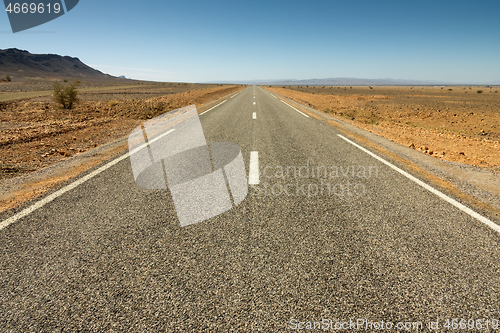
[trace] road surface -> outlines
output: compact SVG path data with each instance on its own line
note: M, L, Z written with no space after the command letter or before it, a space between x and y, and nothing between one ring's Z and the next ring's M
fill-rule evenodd
M451 319L474 319L473 325L492 325L500 319L500 233L354 145L355 140L339 133L333 128L259 87L250 87L199 116L208 142L233 142L241 148L250 185L247 198L236 207L214 218L181 229L169 191L142 189L135 185L128 156L0 230L0 332L114 331L141 332L261 331L266 332L296 331L320 324L346 329L356 321L360 330L389 324L416 331L420 322L425 326L437 321L440 329Z

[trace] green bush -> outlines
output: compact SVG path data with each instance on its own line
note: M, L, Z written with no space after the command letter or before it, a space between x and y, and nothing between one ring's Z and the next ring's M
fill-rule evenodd
M58 82L54 84L53 93L53 98L56 103L60 105L64 109L72 109L74 105L79 101L78 96L78 92L76 88L80 82L76 81L68 86L64 86Z
M7 82L11 82L11 76L5 76L5 78Z
M477 94L478 92L479 94L483 92L482 90L477 90Z

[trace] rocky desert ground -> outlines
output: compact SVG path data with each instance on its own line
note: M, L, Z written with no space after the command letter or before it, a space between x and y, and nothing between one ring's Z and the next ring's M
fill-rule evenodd
M130 81L130 85L110 85L105 82L86 82L79 86L79 102L73 110L62 110L47 93L40 97L32 97L0 102L0 183L15 181L18 176L30 176L34 172L128 135L131 130L146 120L173 109L193 104L199 107L244 88L236 85L207 85L180 83L159 83ZM399 143L436 158L473 165L500 174L500 87L352 87L294 86L278 87L274 86L265 88ZM102 162L111 155L104 156L70 174L55 177L48 183L38 181L27 183L18 194L6 196L0 195L0 212L15 207L19 204L44 193L49 189ZM0 101L22 93L47 92L54 82L0 82Z
M271 91L339 118L396 142L410 147L437 158L486 168L500 175L500 95L498 86L459 86L387 87L382 86L370 87L288 86L283 87L265 87Z
M49 96L4 102L0 102L0 180L19 176L53 164L67 158L127 135L130 131L144 121L167 111L195 103L198 107L231 93L242 88L237 86L219 85L201 85L181 83L148 83L136 84L127 88L108 87L105 82L91 83L82 84L83 88L79 95L80 101L73 110L65 110L56 105ZM50 89L51 83L4 83L0 84L0 96L21 91L37 91L41 89ZM98 90L86 91L90 88L98 88Z

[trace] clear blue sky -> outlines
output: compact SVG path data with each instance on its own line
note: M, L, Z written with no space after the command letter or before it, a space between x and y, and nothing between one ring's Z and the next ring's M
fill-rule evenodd
M405 1L359 1L353 0L331 1L200 1L178 0L174 1L80 0L79 4L71 11L58 19L24 32L12 34L6 13L0 13L0 48L19 48L35 53L52 53L79 57L83 62L109 74L148 80L197 82L229 80L278 79L302 79L340 77L436 80L455 83L500 81L500 1Z

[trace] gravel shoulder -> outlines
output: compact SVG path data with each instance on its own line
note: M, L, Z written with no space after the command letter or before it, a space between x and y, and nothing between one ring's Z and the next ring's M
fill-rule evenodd
M438 159L476 166L499 173L500 169L500 95L498 87L353 87L307 87L297 86L282 88L274 87L268 89L295 101L367 130Z
M289 89L277 88L267 88L282 99L314 117L323 121L330 126L332 126L381 155L385 158L429 183L472 207L493 220L500 222L500 176L496 167L477 166L443 158L409 146L402 141L389 136L385 136L383 131L377 131L363 123L329 112L319 111L316 106L312 103L313 99L306 103L299 103L296 96ZM468 144L474 143L474 137L469 138ZM415 141L420 137L413 137Z
M0 213L15 208L26 202L38 197L53 188L104 162L127 150L126 138L130 131L143 122L165 112L193 104L200 108L205 105L211 105L222 97L240 90L241 86L180 84L160 84L145 84L144 87L110 90L105 88L98 91L81 91L80 96L81 102L72 110L61 110L47 97L0 103Z

